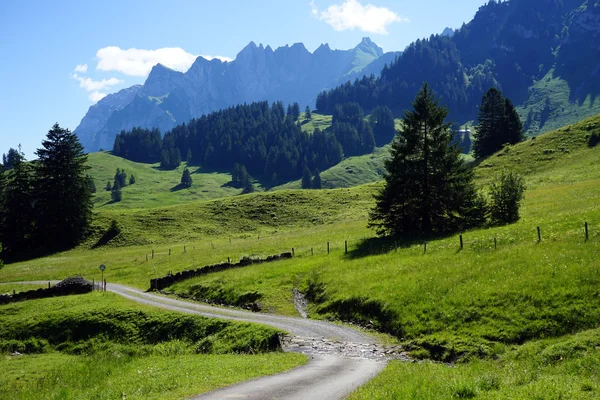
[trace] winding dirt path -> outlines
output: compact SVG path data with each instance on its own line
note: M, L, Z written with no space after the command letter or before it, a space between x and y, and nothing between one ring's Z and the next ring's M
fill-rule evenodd
M252 399L339 399L344 397L379 373L385 366L389 358L404 358L404 354L397 354L394 349L387 349L376 343L375 339L356 330L322 321L266 314L216 307L174 299L146 292L119 284L107 284L108 290L136 302L173 311L232 320L265 324L288 332L292 335L284 337L283 344L284 351L293 351L306 354L311 358L307 364L285 373L256 379L195 397L193 399L223 399L227 398ZM19 282L25 284L45 284L49 281Z

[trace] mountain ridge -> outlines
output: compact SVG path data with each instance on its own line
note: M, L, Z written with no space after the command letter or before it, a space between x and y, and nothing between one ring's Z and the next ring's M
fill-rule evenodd
M274 50L269 46L258 45L253 41L240 50L234 61L227 62L216 59L208 60L200 56L186 72L175 71L161 64L154 65L144 84L135 89L129 88L119 96L112 94L90 108L75 131L87 151L96 151L102 148L111 148L116 135L123 130L129 130L135 127L158 128L163 132L189 120L214 111L238 104L259 101L283 101L285 105L297 101L302 107L315 104L316 97L319 92L358 77L364 69L369 74L379 74L383 65L373 64L373 68L366 68L383 57L389 62L392 53L386 53L369 38L365 38L351 50L332 50L328 44L322 44L312 53L301 43L282 46Z

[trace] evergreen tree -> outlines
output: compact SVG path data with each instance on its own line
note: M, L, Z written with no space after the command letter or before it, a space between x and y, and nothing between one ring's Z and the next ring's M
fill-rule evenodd
M125 187L127 183L127 175L124 169L122 170L118 168L117 169L114 177L114 181L118 181L121 188Z
M386 106L376 106L369 117L369 122L372 127L377 148L389 143L393 140L396 133L394 116L391 110Z
M35 222L34 211L33 183L31 165L24 160L22 153L19 152L13 160L12 167L6 174L1 201L2 201L0 219L0 244L2 242L4 257L9 258L22 251L31 250L33 247L33 239Z
M136 181L134 176L133 173L130 177L129 181L129 185L131 185L135 184Z
M90 189L85 176L87 157L79 140L75 134L55 124L48 133L46 139L42 143L42 147L35 152L38 157L36 172L36 196L38 204L36 208L39 216L38 223L40 244L44 245L51 249L73 246L80 242L84 237L90 225L92 216L92 203Z
M193 182L191 175L191 174L188 168L185 168L182 175L181 180L181 184L188 188L192 186Z
M403 121L403 127L392 144L391 157L385 164L387 171L385 186L376 196L376 205L370 214L369 226L376 229L378 234L399 235L421 234L426 235L450 232L466 228L484 222L481 198L476 193L472 182L473 178L472 170L465 166L456 147L450 145L452 138L449 124L445 122L448 111L435 100L430 86L426 82L413 102L413 110L406 111Z
M301 185L302 189L310 189L312 186L312 178L310 172L310 170L305 165L303 172L302 180L301 181Z
M20 146L18 150L11 148L9 149L7 154L3 154L3 163L4 169L11 169L15 162L18 162L20 158Z
M483 96L478 115L477 135L475 139L474 148L475 156L480 159L490 155L502 148L502 133L504 122L504 116L505 112L504 108L505 102L501 92L495 88L491 88Z
M524 140L523 129L523 125L521 121L518 113L511 100L507 98L505 99L504 114L503 128L504 134L504 139L505 143L511 144L515 144L520 142Z
M505 144L514 144L523 140L523 125L517 112L510 99L503 97L501 92L494 88L490 88L483 97L479 112L478 119L477 134L474 145L475 156L480 159L488 156L502 149Z
M239 169L238 184L242 187L246 187L250 181L250 177L244 165L240 165Z
M525 186L521 177L517 174L510 172L503 171L500 175L496 176L490 185L490 189L491 203L489 208L491 221L492 225L502 225L516 222L520 219L519 214L520 203L523 198Z
M238 184L239 186L240 179L241 167L239 163L235 163L233 167L231 172L232 178L232 182Z
M314 176L312 182L312 189L320 189L322 188L322 184L320 175L320 171L317 169L315 169L314 174Z
M244 187L242 194L247 194L255 192L255 189L253 184L249 179L248 181Z
M188 149L186 157L186 161L189 163L191 163L193 161L192 150L190 149Z
M305 119L307 120L311 120L312 118L310 107L307 104L305 111Z
M122 199L122 192L120 184L117 180L115 182L111 191L111 199L113 203L120 202Z
M107 191L111 191L112 189L112 185L110 181L107 181L107 183L105 187L106 192Z

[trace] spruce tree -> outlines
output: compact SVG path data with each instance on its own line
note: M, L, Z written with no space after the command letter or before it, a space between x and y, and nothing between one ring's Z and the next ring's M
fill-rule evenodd
M33 241L35 221L34 211L33 182L31 164L25 161L21 152L19 152L17 157L13 158L12 167L6 174L0 208L3 212L0 216L0 241L3 246L3 252L6 258L13 256L20 252L33 249Z
M515 144L523 140L523 125L520 119L519 115L510 99L504 98L501 92L494 88L490 88L483 97L478 116L477 135L475 139L474 148L475 156L480 159L488 156L502 149L505 144Z
M301 182L301 185L302 189L310 189L312 186L312 178L310 172L310 170L305 166L303 170L303 174Z
M129 185L131 185L135 184L136 181L134 176L133 173L130 177L129 181Z
M116 180L111 191L111 199L113 203L120 202L122 199L122 192L121 187L119 181Z
M320 189L322 188L322 184L320 175L320 171L317 169L315 169L314 174L314 176L312 182L312 189Z
M48 133L46 139L42 143L42 147L35 152L38 157L36 172L36 192L38 216L39 240L42 245L52 249L67 247L78 244L84 237L90 225L92 216L92 203L90 190L85 176L87 157L79 140L70 130L62 128L56 123Z
M451 232L482 223L482 202L474 190L472 170L464 164L456 147L450 145L452 138L449 124L445 122L449 110L439 105L426 82L413 102L413 110L406 111L403 120L403 127L392 144L391 157L385 164L387 171L385 186L376 196L376 205L370 214L369 226L375 229L379 235L427 235Z
M310 107L307 104L305 111L305 119L307 120L311 120L312 118Z
M373 129L375 142L378 147L380 147L389 143L393 140L396 133L394 116L391 110L386 106L376 106L369 117L369 121Z
M521 121L518 113L511 100L506 97L504 108L504 119L503 123L504 139L504 143L513 144L519 143L524 139L523 130L523 125Z
M499 90L495 88L491 88L483 96L478 115L477 135L474 144L474 150L476 158L480 159L489 156L502 148L502 133L503 129L505 112L504 108L505 104L505 100Z
M255 189L253 184L249 179L248 181L244 187L242 194L247 194L255 192Z
M181 184L188 188L192 186L193 182L191 175L191 174L188 168L185 168L182 175L181 180Z

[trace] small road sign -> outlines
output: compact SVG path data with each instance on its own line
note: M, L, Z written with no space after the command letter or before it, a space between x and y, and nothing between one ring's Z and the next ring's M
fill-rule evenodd
M101 271L104 271L106 268L107 267L103 264L101 264L99 268L100 268Z

